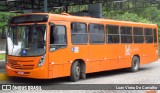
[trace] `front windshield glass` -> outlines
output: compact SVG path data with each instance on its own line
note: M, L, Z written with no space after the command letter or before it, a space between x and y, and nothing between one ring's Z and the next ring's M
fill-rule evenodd
M45 45L46 39L46 26L44 25L38 25L34 24L34 25L21 26L15 25L17 26L12 26L10 27L7 39L8 53L8 55L19 56L39 56L44 54L45 52L45 47L46 43Z

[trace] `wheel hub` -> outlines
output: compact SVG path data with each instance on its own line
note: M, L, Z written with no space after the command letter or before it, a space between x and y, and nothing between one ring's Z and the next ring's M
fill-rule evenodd
M138 69L138 61L136 59L133 64L134 65L134 69Z
M79 66L76 66L75 71L77 77L79 77L80 73L80 69Z

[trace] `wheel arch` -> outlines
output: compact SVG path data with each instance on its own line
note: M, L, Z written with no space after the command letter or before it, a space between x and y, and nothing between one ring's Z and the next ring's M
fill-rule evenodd
M136 56L139 58L139 62L141 63L141 59L139 55L140 54L136 54L132 56L132 59L135 55Z
M72 64L71 66L72 68L73 63L77 61L80 63L81 72L86 73L86 64L84 60L82 59L75 59Z
M130 72L135 72L139 70L140 64L140 56L137 54L136 54L132 56L131 67L129 69Z

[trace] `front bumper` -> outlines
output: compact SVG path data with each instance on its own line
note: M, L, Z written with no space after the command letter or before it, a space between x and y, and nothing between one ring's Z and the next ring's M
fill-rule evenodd
M6 66L6 72L7 76L20 77L30 78L41 79L48 79L48 69L44 66L32 69L33 70L28 70L14 69L7 65Z

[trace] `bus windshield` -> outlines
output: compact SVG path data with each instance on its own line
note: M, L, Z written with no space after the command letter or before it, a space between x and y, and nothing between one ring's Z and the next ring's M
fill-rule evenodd
M20 25L12 26L10 27L9 32L7 38L7 42L8 50L7 48L8 55L17 56L39 56L44 55L45 51L46 41L46 27L45 25L41 25L33 24L35 25L30 25L24 26Z

